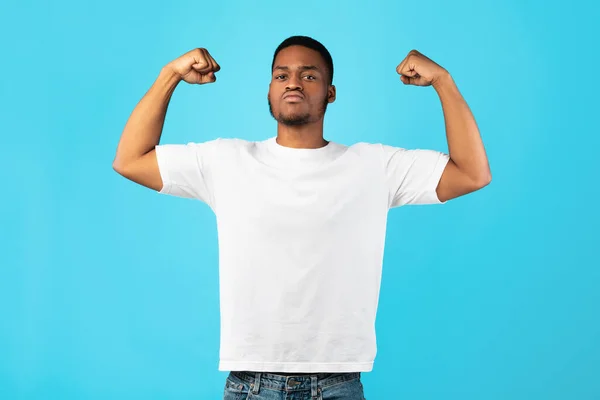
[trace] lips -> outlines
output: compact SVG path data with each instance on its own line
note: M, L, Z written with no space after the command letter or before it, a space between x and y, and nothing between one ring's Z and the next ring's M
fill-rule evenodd
M292 92L285 94L282 99L299 100L304 99L304 96L298 92Z

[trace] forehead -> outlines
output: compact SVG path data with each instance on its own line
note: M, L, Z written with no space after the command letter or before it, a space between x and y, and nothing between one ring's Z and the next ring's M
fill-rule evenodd
M283 49L277 55L275 59L274 66L280 66L295 67L303 65L314 65L325 70L326 66L321 54L315 50L307 48L303 46L294 45Z

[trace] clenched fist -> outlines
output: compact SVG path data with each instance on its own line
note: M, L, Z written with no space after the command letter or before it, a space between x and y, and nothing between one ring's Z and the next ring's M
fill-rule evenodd
M167 67L174 71L181 79L190 84L203 84L212 83L216 81L215 73L220 70L220 66L209 53L205 48L197 48L188 52L167 64Z
M396 68L397 73L401 75L400 78L403 83L407 85L423 86L436 85L436 83L448 73L445 69L427 57L416 50L411 50L402 62Z

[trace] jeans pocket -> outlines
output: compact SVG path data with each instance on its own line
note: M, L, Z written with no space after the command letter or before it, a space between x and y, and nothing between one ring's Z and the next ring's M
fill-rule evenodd
M247 399L250 389L250 384L230 374L226 379L225 383L224 394L223 400L243 400Z
M323 398L326 399L330 398L333 399L364 400L364 394L362 382L358 379L350 380L323 387Z

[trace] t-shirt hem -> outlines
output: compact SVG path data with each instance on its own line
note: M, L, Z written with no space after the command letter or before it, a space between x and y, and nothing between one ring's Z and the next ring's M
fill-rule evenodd
M291 363L287 362L260 362L238 361L220 361L218 371L244 371L263 372L318 373L329 373L338 372L342 373L349 372L368 372L372 371L374 362L350 363L301 363L295 362Z
M171 194L172 183L169 175L167 166L164 159L162 151L164 149L159 145L155 145L155 153L159 170L159 174L161 175L161 179L163 184L162 188L157 193L164 194Z
M437 194L437 188L438 186L444 171L450 159L448 155L441 153L437 161L436 165L432 174L432 186L433 188L431 193L432 199L432 204L438 204L442 205L447 203L447 201L441 201Z

